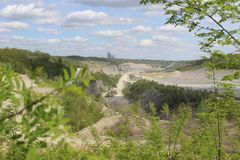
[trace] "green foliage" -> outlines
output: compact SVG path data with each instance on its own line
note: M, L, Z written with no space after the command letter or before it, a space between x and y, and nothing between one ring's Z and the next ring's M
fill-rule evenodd
M168 106L165 106L164 110L168 117L170 116L170 122L168 126L167 135L167 143L168 153L167 155L168 159L179 159L179 155L181 155L182 151L182 150L181 146L185 146L183 145L187 142L187 138L184 135L184 130L187 126L187 124L190 120L191 116L191 107L185 106L183 106L183 105L179 107L177 114L175 113L170 115L169 111Z
M221 64L221 68L239 69L240 63L240 59L239 54L231 54L228 56L224 55L224 53L217 48L223 47L222 51L225 46L233 47L237 50L231 53L239 53L240 42L239 37L240 30L239 25L240 20L239 16L240 10L239 0L210 0L212 1L195 0L141 0L140 3L143 4L151 3L155 5L161 5L164 7L165 13L168 17L167 24L172 24L176 26L184 26L188 28L190 32L194 32L195 36L200 37L200 43L201 49L205 52L209 53L210 61L214 58L216 58L216 53L218 53L218 62L215 61L210 63L218 63L215 66L217 70ZM238 72L236 72L234 76L229 76L224 79L226 80L239 79ZM212 24L206 23L206 21L212 22Z
M223 77L223 80L227 81L231 81L236 79L240 79L240 71L239 73L240 65L240 54L233 54L227 55L225 54L221 51L218 50L211 53L211 57L210 59L206 58L205 65L205 66L211 70L216 69L214 70L223 69L227 69L238 70L233 73L233 74Z
M165 150L166 151L165 147L166 147L163 140L163 132L160 127L159 120L158 118L154 117L152 117L151 120L151 127L147 134L146 133L146 137L147 143L146 144L142 146L141 150L142 154L142 159L154 159L158 160L159 159L163 159L164 156L166 156Z
M59 58L56 58L49 55L48 54L37 51L35 52L31 52L26 50L14 49L10 49L6 48L4 49L0 49L0 63L5 64L10 64L16 72L23 74L28 74L32 76L39 76L43 78L45 77L53 79L55 77L62 76L62 73L63 69L69 69L68 65Z
M207 97L209 93L206 91L197 90L193 90L175 86L167 86L159 84L153 81L141 80L138 81L129 86L123 91L125 96L130 99L136 101L140 101L143 106L144 107L148 106L145 110L150 111L148 103L153 102L159 114L161 110L164 103L168 104L171 110L176 109L179 105L183 103L188 104L188 103L192 105L192 107L197 107L201 100Z
M195 123L196 123L192 130L191 135L192 133L192 139L184 147L184 152L182 156L182 159L186 158L191 159L224 159L229 160L233 159L234 160L239 158L239 154L233 154L239 152L239 149L237 149L237 140L238 134L236 134L237 130L237 126L233 124L238 116L239 118L239 102L235 101L234 98L226 96L222 97L219 97L215 100L214 96L207 99L202 102L200 109L198 113L198 118ZM228 128L229 124L231 124L231 128ZM231 132L235 129L235 133ZM231 114L236 114L235 116Z
M131 134L132 130L131 126L130 117L127 115L125 115L123 120L121 120L121 122L112 130L108 131L108 135L112 137L118 137L116 138L120 139L125 142L128 142L130 138L129 138Z
M43 153L38 154L38 157L42 157L38 160L71 160L83 160L83 156L82 158L81 153L75 150L68 145L63 142L61 142L57 144L57 145L50 148L48 148L45 150L43 150Z
M62 96L63 106L64 104L65 117L69 119L69 123L72 127L74 131L78 131L96 122L104 116L101 112L101 105L94 101L94 99L90 97L91 96L84 94L77 86L73 86L67 88Z
M37 146L42 147L46 146L46 142L43 138L53 137L49 135L56 135L63 131L57 127L60 125L62 125L66 122L60 109L60 106L56 102L55 97L50 94L46 96L42 97L34 93L30 90L25 87L24 83L12 70L7 67L1 66L0 71L2 78L0 82L0 86L5 87L0 91L1 98L1 109L0 122L1 120L0 129L0 140L8 145L9 149L5 154L6 159L24 159L30 148Z
M0 96L0 106L2 106L4 101L9 100L12 102L17 103L15 97L13 95L15 91L15 84L18 90L19 88L20 90L21 81L20 79L9 67L5 66L0 66L0 91L1 89Z
M46 148L40 150L39 148L31 148L28 153L27 156L26 160L100 160L102 159L95 154L90 152L82 151L80 152L69 145L62 141L57 144L53 146ZM104 160L103 158L102 160Z
M186 128L191 114L189 113L191 112L190 108L186 106L182 106L176 114L171 114L171 119L167 124L167 128L164 130L162 130L162 122L159 118L150 115L149 117L151 124L151 126L145 135L145 139L144 143L134 141L130 138L131 134L124 134L124 140L121 136L119 137L114 137L107 146L103 145L100 149L100 154L109 159L113 159L126 160L130 159L137 160L165 160L180 159L184 148L178 146L187 144L187 139L184 135L184 131ZM121 133L127 133L129 129L129 125L130 124L126 123L121 124L126 127L121 127L122 131ZM167 112L163 113L167 115ZM167 110L167 107L164 109Z
M217 44L224 46L229 46L233 45L237 48L240 44L239 40L236 38L239 33L239 28L235 27L239 22L240 18L239 19L240 8L238 0L229 0L227 1L217 0L206 1L200 0L146 0L141 0L141 3L144 4L151 3L156 5L161 3L164 7L165 13L168 17L167 23L176 25L186 26L190 31L194 31L196 36L200 37L202 41L201 40L200 44L205 51L209 50ZM207 25L206 20L213 22L216 25ZM225 26L228 25L228 27Z
M30 89L26 88L24 83L12 69L6 66L0 66L0 73L1 77L0 82L0 105L0 136L1 148L3 144L6 148L0 151L1 159L19 159L17 160L26 159L38 159L36 151L42 149L46 148L48 140L52 140L60 135L68 129L66 123L68 122L64 117L63 107L59 105L57 95L58 94L63 91L68 91L69 88L74 88L74 84L78 82L82 82L82 87L78 86L78 90L84 91L89 83L89 77L85 69L82 69L76 76L74 69L70 68L69 72L64 71L64 77L59 83L59 87L48 94L43 96L35 93Z
M96 80L102 80L102 81L104 85L105 86L110 89L116 87L117 84L120 78L120 75L111 76L106 74L107 73L101 72L97 72L92 75L94 76Z
M154 102L150 105L149 111L151 115L155 115L154 104L156 105L158 114L163 107L163 112L168 120L166 133L158 126L164 122L155 117L151 117L152 123L149 133L147 134L145 143L137 143L130 139L128 132L129 127L129 123L125 123L120 133L124 136L125 141L114 139L106 146L99 145L97 155L91 153L82 155L65 144L46 149L46 145L44 138L58 135L59 125L64 125L65 123L63 111L56 101L56 97L52 95L42 97L30 91L13 71L7 67L0 67L0 145L7 149L0 151L0 158L3 159L76 159L115 159L124 160L128 159L145 160L203 160L207 159L226 160L238 160L240 151L239 140L239 119L240 115L239 110L239 101L235 100L232 90L233 87L231 83L226 83L218 84L215 79L215 73L216 69L239 69L239 55L232 55L226 56L220 51L216 51L214 47L218 45L225 46L234 46L238 49L240 44L237 38L239 34L239 30L238 26L240 9L239 0L227 0L229 1L217 0L206 1L200 0L141 0L142 4L151 3L156 4L161 3L165 9L165 13L169 16L167 23L185 26L197 36L201 38L200 46L202 50L210 53L210 58L207 65L214 85L214 93L210 95L208 93L199 91L193 91L172 86L162 86L152 82L144 81L140 81L130 86L125 90L125 94L130 98L134 100L145 100L144 103ZM59 87L56 91L64 91L68 103L76 107L77 109L67 108L73 112L77 112L79 104L82 105L82 101L88 105L88 100L83 99L75 104L70 96L78 98L79 94L82 95L89 82L87 77L91 77L83 69L77 77L74 76L74 70L68 68L62 67L61 59L56 63L56 59L49 58L47 55L39 55L41 60L33 56L26 53L14 54L20 50L14 50L5 49L0 55L0 62L11 64L15 70L21 73L34 70L36 74L42 76L42 72L46 72L48 77L53 77L61 74L63 68L65 68L64 74L64 78L60 79ZM181 103L197 103L192 105L197 106L202 100L196 119L191 120L189 115L192 110L185 106L178 107ZM240 77L237 71L234 75L224 78L227 80L232 80ZM207 20L211 20L216 25L205 26ZM84 108L85 114L90 115L90 110ZM81 88L75 87L77 78ZM172 113L171 110L177 107L180 109ZM233 27L226 28L225 25L232 25ZM21 111L22 106L26 106L23 111ZM16 56L16 60L8 57L12 57ZM55 69L47 71L51 67ZM45 66L42 69L37 67ZM88 119L84 117L88 121L93 121ZM26 61L26 65L22 63ZM44 65L37 62L43 63L44 60ZM189 128L193 128L189 132ZM218 90L222 91L220 94Z

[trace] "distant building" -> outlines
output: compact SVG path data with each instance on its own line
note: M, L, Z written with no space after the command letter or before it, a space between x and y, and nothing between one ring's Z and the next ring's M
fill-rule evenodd
M109 52L107 54L107 58L110 59L115 59L115 56L113 55Z

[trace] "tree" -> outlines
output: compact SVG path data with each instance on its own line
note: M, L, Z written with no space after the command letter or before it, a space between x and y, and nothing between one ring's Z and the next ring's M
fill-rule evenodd
M218 44L226 46L234 46L238 51L240 47L240 42L237 35L238 35L240 30L236 24L238 24L240 19L240 5L238 0L211 0L207 1L199 0L143 0L139 3L144 4L150 3L155 4L162 4L164 8L165 12L169 17L166 23L177 25L186 26L190 31L194 31L196 36L201 37L202 41L200 42L201 48L205 51L213 47ZM205 22L209 20L215 24L213 25Z
M83 86L79 88L84 92L84 86L88 86L89 81L86 75L86 70L83 69L78 76L75 76L75 72L73 68L71 68L69 74L67 70L64 70L64 78L61 79L57 88L50 93L42 96L37 94L30 89L25 87L25 83L21 79L9 66L0 66L0 141L1 147L5 147L4 151L0 150L0 159L17 159L21 160L26 158L29 154L34 155L32 152L42 148L46 148L48 140L54 137L58 137L66 129L67 125L65 125L67 121L64 117L62 106L58 102L56 95L60 94L62 92L68 87L75 83L77 80L82 82ZM34 158L28 158L31 159L36 159Z
M190 32L194 32L195 35L200 38L200 46L202 51L209 53L210 57L208 59L207 67L209 71L209 76L212 80L214 88L214 93L204 105L211 109L204 113L205 117L208 117L207 121L209 125L208 131L213 131L209 134L214 134L215 143L216 155L215 159L219 160L232 158L231 156L227 156L225 150L223 149L224 137L223 138L224 122L229 112L233 113L239 110L239 104L233 99L232 100L233 94L231 90L234 85L227 83L218 83L216 80L216 69L218 69L219 61L229 58L225 53L224 47L229 46L235 48L233 53L238 53L240 48L239 34L240 32L239 24L240 20L240 5L239 0L210 0L206 1L202 0L141 0L140 4L145 4L150 3L155 4L162 4L165 11L165 14L169 16L166 23L175 25L176 26L180 25L188 28ZM236 68L240 65L239 61L230 62L229 64L234 65L230 68ZM229 78L230 79L239 78L239 71ZM219 89L224 90L223 94L219 93ZM207 23L210 20L212 24ZM225 68L229 68L229 66L224 66ZM230 109L237 107L238 109Z

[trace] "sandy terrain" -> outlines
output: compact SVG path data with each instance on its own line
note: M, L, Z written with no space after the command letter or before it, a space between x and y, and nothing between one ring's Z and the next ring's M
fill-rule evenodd
M182 72L177 71L173 72L164 72L144 73L140 73L135 76L138 76L144 78L142 79L152 80L157 82L161 84L172 85L176 85L185 87L200 88L208 88L212 87L212 80L207 78L207 71L206 71L203 69L197 69L199 70L195 70ZM221 79L225 76L233 73L233 71L231 70L220 70L216 72L216 78L217 82L221 82ZM234 83L240 87L238 83Z
M122 97L123 95L122 91L126 86L126 85L130 83L134 83L134 80L131 80L130 75L134 75L136 73L132 73L131 72L123 74L119 80L119 81L115 90L116 90L117 94L116 93L116 97Z
M122 91L126 86L126 85L130 83L131 84L135 82L139 79L143 79L154 80L157 78L164 78L169 72L164 73L163 71L175 65L175 63L170 64L170 65L165 68L153 68L152 66L145 64L126 63L124 63L119 67L120 69L119 73L120 72L122 72L122 74L121 78L120 78L116 88L115 87L116 93L117 91L116 97L122 97L123 95ZM136 77L134 79L130 78L132 77Z
M20 75L21 78L24 82L27 88L32 88L33 91L39 94L47 94L53 91L53 88L43 87L38 87L32 79L31 79L26 75Z
M117 94L116 96L123 96L122 91L126 86L128 83L132 83L136 81L136 80L130 78L130 74L138 78L136 79L144 79L158 82L160 84L170 85L174 85L196 89L210 89L214 86L212 80L207 78L207 73L208 72L203 69L199 69L197 70L186 71L182 72L178 71L170 72L162 71L142 72L131 72L123 74L118 83L116 88ZM233 73L235 71L231 70L220 70L216 72L216 81L221 83L221 79L225 76ZM240 95L240 84L239 82L235 82L236 88L237 95Z

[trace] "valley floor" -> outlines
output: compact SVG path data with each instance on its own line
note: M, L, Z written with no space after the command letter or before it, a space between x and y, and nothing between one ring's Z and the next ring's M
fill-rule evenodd
M208 72L203 69L199 69L197 70L186 71L182 72L178 71L170 72L162 71L142 72L131 72L123 74L118 84L116 89L117 93L117 96L122 96L122 95L121 91L125 88L128 83L132 83L140 79L144 79L158 82L159 84L170 85L176 85L181 87L185 87L195 89L204 89L211 90L213 86L213 82L209 79L207 78L207 74ZM233 73L233 70L218 70L216 74L216 79L218 82L222 82L221 80L224 76L229 75ZM230 82L235 85L236 85L235 91L236 91L237 96L240 96L240 85L238 81L234 81L236 82ZM130 78L133 77L135 78Z

